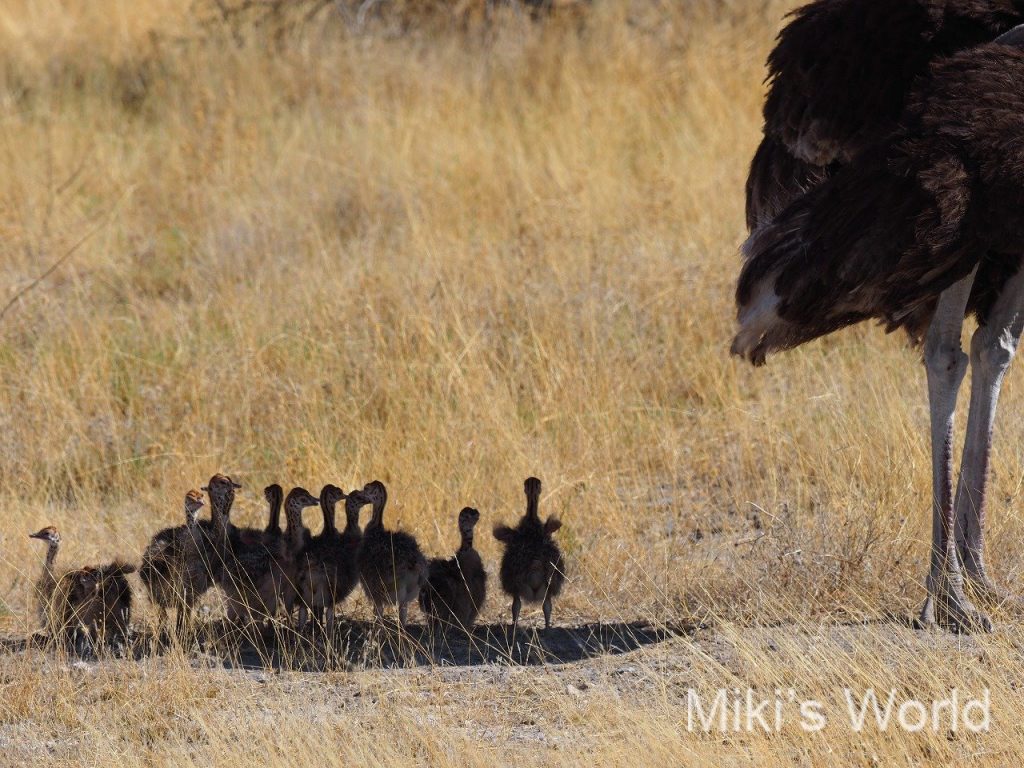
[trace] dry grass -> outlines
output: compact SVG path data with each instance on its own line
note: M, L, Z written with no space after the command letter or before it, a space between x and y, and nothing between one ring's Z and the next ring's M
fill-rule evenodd
M13 0L0 10L0 298L13 297L85 238L55 272L13 304L0 321L0 494L7 530L0 545L0 587L9 633L30 630L29 595L43 552L23 535L51 522L63 530L65 564L139 553L153 530L178 519L181 494L221 469L244 483L240 518L262 518L261 485L388 482L392 520L415 532L431 553L453 549L457 509L471 503L488 524L520 514L525 475L545 479L544 510L560 513L572 580L555 612L560 624L584 620L714 621L719 629L614 660L529 671L387 671L253 678L193 667L180 657L79 669L34 653L0 660L0 745L18 745L62 764L182 764L234 764L250 755L283 763L573 764L716 763L929 762L973 755L1004 765L1024 753L1014 722L1024 671L1017 620L1001 613L998 635L968 642L919 636L889 623L832 636L834 624L912 612L922 597L928 529L925 385L904 340L864 327L806 347L755 373L728 358L745 165L758 137L762 63L787 2L609 2L540 24L503 12L493 28L369 29L353 36L329 12L285 35L197 24L210 14L167 0ZM914 695L992 687L993 733L967 741L938 734L854 736L847 731L711 738L686 734L684 688L781 686L835 699L842 686L900 686ZM1006 387L994 466L992 562L1005 583L1020 587L1021 391L1017 372ZM506 618L507 605L493 597L484 619ZM769 644L754 626L783 622ZM486 535L479 546L493 565L498 549Z

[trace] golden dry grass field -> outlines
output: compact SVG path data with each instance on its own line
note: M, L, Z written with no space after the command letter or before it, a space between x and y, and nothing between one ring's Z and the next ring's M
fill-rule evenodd
M0 305L0 410L0 631L21 639L36 628L31 596L44 548L25 535L51 523L63 532L65 566L121 556L136 561L154 530L179 521L181 494L222 470L244 483L233 518L262 525L265 483L356 486L378 477L390 487L389 520L415 533L431 555L455 550L455 514L468 503L484 513L478 545L493 572L500 552L488 529L521 514L523 477L543 478L542 512L561 514L570 582L555 607L556 626L646 624L670 630L669 639L566 663L332 667L328 672L227 669L215 659L175 654L84 663L33 648L0 653L0 764L69 765L631 765L1009 765L1024 759L1024 637L1019 614L997 610L994 635L964 638L911 630L906 621L922 600L930 521L925 385L917 354L875 327L855 328L750 369L728 357L746 165L758 138L764 57L790 3L765 0L607 0L539 22L502 10L485 30L468 10L457 23L395 13L356 29L330 8L285 30L240 17L218 22L217 5L166 0L6 0L0 7ZM1008 378L995 445L990 563L1006 586L1021 588L1024 383L1019 363ZM990 691L992 723L987 733L853 729L845 722L844 687L925 700ZM821 732L806 732L792 716L777 730L690 732L687 694L726 687L823 701L829 722ZM493 578L484 623L507 622L510 609ZM342 610L364 620L371 614L361 595ZM135 620L143 628L153 615L140 594Z

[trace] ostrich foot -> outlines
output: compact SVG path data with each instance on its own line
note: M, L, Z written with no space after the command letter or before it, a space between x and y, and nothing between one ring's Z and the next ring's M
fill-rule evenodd
M977 609L964 593L963 587L959 579L952 579L948 573L944 572L929 579L929 595L922 609L917 625L922 628L939 627L956 633L991 632L994 625L988 615Z
M965 585L967 593L979 603L990 609L1005 608L1024 610L1024 598L1001 586L988 576L984 569L974 572L968 570L965 574Z

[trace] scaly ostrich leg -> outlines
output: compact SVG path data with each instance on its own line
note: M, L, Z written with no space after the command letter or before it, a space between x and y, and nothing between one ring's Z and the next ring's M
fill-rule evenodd
M968 360L961 347L961 337L964 315L975 274L973 270L970 275L955 284L941 294L925 339L924 354L928 385L930 415L933 480L933 521L930 571L927 580L927 598L921 614L921 623L927 625L937 624L956 630L991 629L991 620L976 609L964 594L963 585L964 581L956 546L952 472L952 446L954 417L957 395L965 374Z
M971 350L972 386L970 408L960 473L955 502L957 548L968 584L978 597L992 604L1012 598L988 576L984 560L984 530L989 462L995 417L1003 377L1013 358L1024 327L1024 269L1008 280L988 316L986 325L979 327L972 337Z

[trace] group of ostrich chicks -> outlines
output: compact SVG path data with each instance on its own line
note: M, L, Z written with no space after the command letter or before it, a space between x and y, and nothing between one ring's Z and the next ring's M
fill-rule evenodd
M160 629L168 628L168 610L176 611L175 631L180 639L195 630L195 608L201 596L216 585L224 592L228 621L245 628L280 616L301 635L312 615L330 636L334 629L336 608L360 583L380 620L386 605L397 605L400 625L406 626L409 603L418 602L431 628L471 630L485 600L487 573L472 540L481 514L468 506L457 515L461 544L454 557L427 560L412 534L385 529L383 515L388 493L379 480L347 493L335 485L324 485L318 498L299 486L285 495L277 483L264 488L270 516L265 529L237 527L230 520L231 510L239 484L224 474L215 474L201 491L191 489L184 498L185 524L158 531L144 551L140 567L121 561L60 572L55 564L61 537L52 525L30 536L48 542L47 556L37 587L40 620L50 639L81 651L98 644L123 644L127 636L133 595L126 575L137 571L159 613ZM502 588L512 599L512 622L517 626L522 602L542 603L546 629L551 625L552 599L560 593L564 580L564 560L553 536L562 524L553 516L542 522L538 512L541 481L532 477L525 480L526 512L516 527L496 526L493 535L506 546L499 569ZM321 506L324 527L314 536L302 521L304 508ZM346 519L344 530L337 530L334 509L343 500ZM360 511L369 504L373 515L361 531ZM209 496L210 519L198 519L205 504L203 491ZM279 524L282 506L285 513L285 529Z

